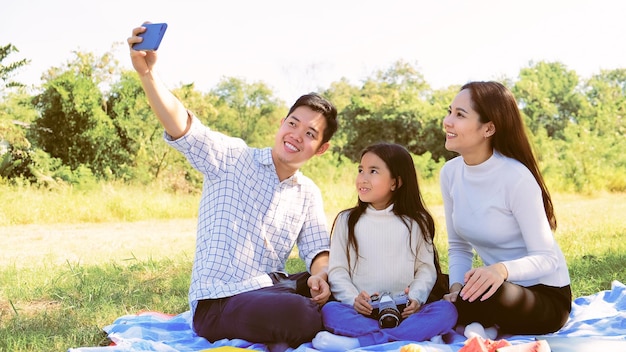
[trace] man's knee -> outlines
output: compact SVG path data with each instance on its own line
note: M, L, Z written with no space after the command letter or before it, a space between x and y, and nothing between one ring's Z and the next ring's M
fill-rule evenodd
M307 341L311 341L316 334L323 329L322 316L321 311L318 305L307 298L299 296L300 299L289 300L289 303L285 302L285 304L278 315L282 321L277 326L278 330L282 330L285 334L284 338L293 348ZM276 334L281 334L281 331L277 331Z

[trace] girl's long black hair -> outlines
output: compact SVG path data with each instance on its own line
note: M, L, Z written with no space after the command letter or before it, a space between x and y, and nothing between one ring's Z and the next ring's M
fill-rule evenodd
M434 243L435 229L434 220L425 205L419 188L415 166L412 158L407 149L398 144L382 142L368 146L361 153L361 159L365 153L373 153L383 160L387 166L398 187L393 193L391 201L393 205L393 213L401 218L411 234L412 220L416 222L420 228L424 241L432 245L434 253L434 263L439 277L441 273L438 254ZM335 218L332 228L333 232L338 218L342 213L348 212L348 239L346 252L349 264L350 262L350 248L354 249L356 254L355 265L358 260L358 244L355 234L355 226L361 216L366 210L369 204L359 200L355 207L344 210ZM411 245L417 255L418 249ZM350 271L354 270L353 266Z

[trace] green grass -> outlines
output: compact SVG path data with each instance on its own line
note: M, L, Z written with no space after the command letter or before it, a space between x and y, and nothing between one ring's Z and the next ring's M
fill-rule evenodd
M175 194L155 185L139 186L131 186L121 183L104 183L87 190L79 190L69 186L59 187L51 189L40 189L28 186L20 187L12 187L5 184L0 184L0 226L31 224L79 223L127 222L149 219L173 219L193 217L197 214L199 195L195 194Z
M157 310L165 312L182 312L189 308L186 300L189 281L190 265L188 261L163 259L158 261L133 262L122 265L114 263L86 266L69 263L65 265L47 268L4 268L0 273L0 277L3 284L0 306L0 351L65 351L71 347L98 345L103 338L102 327L111 323L115 317L147 310Z
M191 258L189 253L173 254L169 251L159 255L158 249L169 245L163 239L155 243L143 240L136 244L137 249L148 246L156 248L149 257L131 257L86 264L69 260L60 263L46 260L7 264L0 267L0 351L66 351L71 347L96 346L107 341L101 329L121 316L146 311L158 311L175 315L188 310L187 293L190 278ZM105 185L89 192L66 190L47 191L26 188L18 189L0 188L0 228L11 229L9 225L96 222L116 222L158 219L195 218L198 195L175 195L148 188L123 186L119 188ZM574 195L555 195L555 204L560 227L555 235L561 246L569 264L574 296L588 295L609 288L613 280L626 281L626 200L625 194L604 194L593 197ZM426 200L436 220L438 231L436 242L444 267L447 267L447 248L441 203L436 200L437 192L436 185L430 183L424 191ZM338 210L355 203L352 195L342 198L332 196L347 193L352 184L350 179L345 185L335 184L331 187L322 187L325 197L333 199L327 213L330 222ZM288 262L288 271L296 272L304 269L303 263L295 257ZM85 257L99 258L98 246L86 247ZM49 250L63 252L64 244L50 239ZM0 241L7 240L1 236L11 236L11 231L0 232ZM0 254L13 253L11 248L2 247Z

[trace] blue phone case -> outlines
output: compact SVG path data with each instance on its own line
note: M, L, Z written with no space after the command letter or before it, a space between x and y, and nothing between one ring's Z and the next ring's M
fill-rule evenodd
M157 50L167 28L167 23L154 23L152 24L143 24L142 26L146 28L146 31L138 35L144 39L141 43L137 43L133 45L133 50Z

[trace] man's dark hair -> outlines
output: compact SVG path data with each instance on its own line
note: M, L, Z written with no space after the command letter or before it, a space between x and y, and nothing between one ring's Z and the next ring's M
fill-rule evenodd
M291 115L295 109L301 106L306 106L313 110L322 114L326 121L326 127L324 130L323 135L322 144L328 142L337 130L338 126L337 117L337 111L335 106L329 101L317 93L311 92L313 93L306 94L297 99L297 100L290 109L287 116Z

